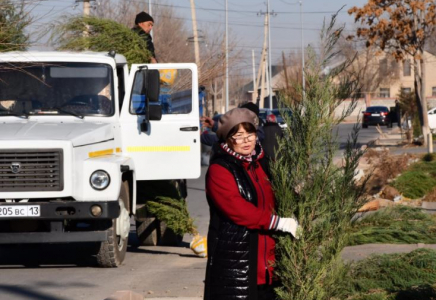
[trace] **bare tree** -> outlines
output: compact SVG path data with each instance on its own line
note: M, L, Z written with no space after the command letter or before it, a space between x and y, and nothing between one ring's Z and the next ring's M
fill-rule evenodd
M419 116L424 137L424 144L427 144L428 135L430 131L428 123L427 108L427 101L425 93L426 76L425 69L426 65L424 57L424 50L429 38L436 31L436 3L432 0L371 0L361 7L353 7L348 12L355 15L355 21L361 24L356 33L357 36L365 39L367 47L374 46L390 54L399 61L403 60L408 57L413 57L414 73L414 82L416 101L419 108Z
M358 79L361 85L361 93L367 93L374 94L381 85L388 85L399 78L400 74L400 65L393 57L384 55L384 54L374 47L365 47L364 42L348 41L343 37L338 43L339 54L341 58L352 62L342 75L350 77L354 79Z

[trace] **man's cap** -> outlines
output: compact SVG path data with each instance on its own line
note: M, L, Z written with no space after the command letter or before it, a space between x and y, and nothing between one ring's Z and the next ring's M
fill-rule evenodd
M223 141L226 139L228 134L233 127L241 123L246 122L252 124L256 128L258 127L259 120L255 113L246 108L235 108L222 115L219 121L218 126L216 133L219 139Z
M137 25L144 22L150 21L154 23L154 21L152 17L147 13L143 11L137 14L135 20L135 24Z
M256 114L256 116L259 116L259 112L260 112L259 108L255 103L251 102L248 102L244 104L239 107L248 109Z

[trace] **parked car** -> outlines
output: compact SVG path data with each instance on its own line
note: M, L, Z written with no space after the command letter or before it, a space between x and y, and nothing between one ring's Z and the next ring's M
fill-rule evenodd
M278 109L260 109L259 116L259 117L263 123L266 123L267 117L267 116L272 114L275 115L276 119L277 122L282 129L286 128L287 126L286 122L281 114L280 110ZM290 110L285 110L285 111L290 117L292 114Z
M392 127L392 122L391 120L389 108L385 106L370 106L363 112L362 127L363 128L368 128L369 125L384 125L390 128Z
M428 111L428 119L429 127L433 132L436 128L436 108L433 108Z

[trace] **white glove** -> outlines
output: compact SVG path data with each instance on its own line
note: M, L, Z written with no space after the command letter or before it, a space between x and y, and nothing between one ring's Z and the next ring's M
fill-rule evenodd
M294 218L286 218L280 217L277 225L276 230L284 232L290 233L297 239L298 239L300 234L301 234L301 226L299 226L298 221Z

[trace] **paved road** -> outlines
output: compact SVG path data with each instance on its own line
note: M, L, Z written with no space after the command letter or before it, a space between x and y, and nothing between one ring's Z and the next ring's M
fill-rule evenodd
M189 249L190 236L186 235L181 247L129 247L125 262L119 269L105 269L97 268L93 259L87 254L93 250L91 246L82 247L67 245L33 245L6 247L0 249L0 299L17 300L27 299L44 300L76 300L80 299L95 300L102 300L118 290L131 290L144 295L146 298L157 297L201 297L203 293L203 282L206 259L197 257ZM188 203L191 214L195 219L201 234L207 234L208 216L208 208L204 194L204 177L189 181L189 192ZM131 244L136 240L132 231ZM202 168L205 174L206 167Z
M116 269L101 269L96 267L94 261L88 254L92 247L63 246L47 245L14 246L0 249L0 299L20 300L24 299L45 300L75 300L79 299L96 300L103 299L118 290L131 290L144 295L148 298L157 297L202 297L204 273L206 260L193 255L188 246L190 236L185 236L183 244L179 247L129 247L124 265ZM195 220L201 234L206 235L209 218L209 214L204 192L204 175L207 167L202 167L202 178L188 181L189 191L188 204L191 215ZM361 131L359 143L365 143L379 135L373 126ZM339 128L339 141L343 142L354 124L341 124ZM131 242L135 241L132 236Z

